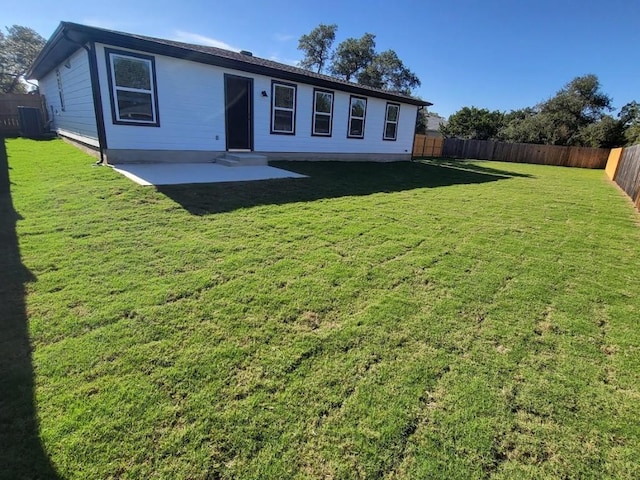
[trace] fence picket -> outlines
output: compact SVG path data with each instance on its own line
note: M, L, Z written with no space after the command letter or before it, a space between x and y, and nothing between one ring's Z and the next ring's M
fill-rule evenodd
M43 96L35 94L0 94L0 136L11 136L20 134L20 126L18 112L18 107L22 106L40 108L43 113L43 118L47 119L47 114L46 109L42 106L44 105Z
M488 140L466 140L454 138L448 138L443 141L442 157L459 158L468 158L509 162L526 163L599 169L603 169L606 165L609 153L609 149L530 144L496 142Z

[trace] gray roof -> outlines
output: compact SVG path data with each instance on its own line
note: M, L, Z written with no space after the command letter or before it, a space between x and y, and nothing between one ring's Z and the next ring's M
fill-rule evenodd
M417 98L350 82L344 80L285 64L242 53L209 46L205 46L146 36L115 31L62 21L37 58L27 74L28 78L41 78L56 67L82 45L95 42L184 59L273 77L296 82L305 83L325 88L331 88L357 94L375 97L421 106L428 106L432 103Z

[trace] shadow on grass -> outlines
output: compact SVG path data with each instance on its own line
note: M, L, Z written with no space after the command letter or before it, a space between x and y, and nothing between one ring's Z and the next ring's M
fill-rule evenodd
M237 209L265 205L275 205L349 196L360 196L378 193L389 193L421 188L431 188L465 184L478 184L508 179L512 177L529 177L518 173L478 166L471 162L455 160L421 160L413 162L381 163L357 162L269 162L273 166L302 174L309 178L267 180L263 181L205 184L174 185L158 186L157 190L170 198L194 215L202 215L229 212Z
M0 478L58 479L59 477L52 466L41 444L34 398L34 376L28 330L28 321L25 302L25 283L36 280L26 267L22 264L16 230L16 224L20 217L14 209L11 194L8 160L4 139L0 137L0 466Z

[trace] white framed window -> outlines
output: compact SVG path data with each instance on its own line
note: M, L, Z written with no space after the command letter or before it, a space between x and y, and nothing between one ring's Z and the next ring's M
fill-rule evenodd
M107 57L108 76L110 91L113 123L118 124L152 126L159 126L155 66L154 57L127 52L105 49Z
M384 129L383 140L388 140L395 141L397 138L399 115L400 105L393 103L386 103L386 109Z
M295 118L297 85L276 82L272 81L271 134L284 134L295 135Z
M312 135L317 136L325 136L330 137L332 134L332 126L333 106L334 92L326 90L314 89L314 100L312 126Z
M367 103L367 99L363 97L351 96L350 101L349 119L348 138L364 138L365 122Z
M57 85L59 96L61 111L65 111L65 106L63 88L62 80L61 76L60 71L59 69L56 69L56 75Z

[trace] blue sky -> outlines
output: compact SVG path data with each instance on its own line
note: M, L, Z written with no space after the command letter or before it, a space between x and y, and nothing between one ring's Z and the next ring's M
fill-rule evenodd
M549 97L576 76L591 73L598 75L604 91L611 96L617 108L632 100L640 100L640 0L386 0L259 1L245 0L223 1L108 0L104 1L68 0L20 2L0 0L3 26L17 24L31 27L48 39L61 20L69 21L140 34L252 51L255 55L293 64L302 57L297 47L298 38L321 23L335 23L339 26L336 42L368 32L376 34L377 50L394 49L409 68L419 76L423 85L414 93L435 104L430 110L447 116L464 106L474 106L505 111L533 105Z

